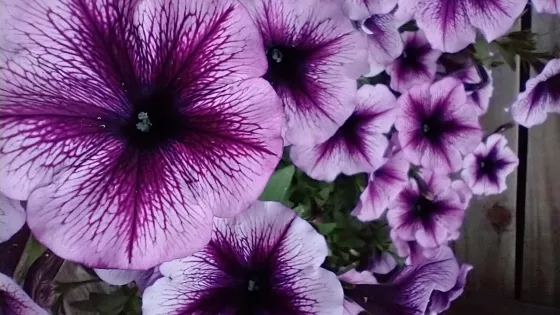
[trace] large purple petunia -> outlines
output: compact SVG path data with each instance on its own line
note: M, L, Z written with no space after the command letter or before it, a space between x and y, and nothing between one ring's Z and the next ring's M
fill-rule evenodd
M424 260L417 265L404 267L391 279L387 283L377 284L375 280L360 274L340 278L355 285L345 291L346 297L354 302L352 307L347 306L348 314L357 315L360 310L367 310L370 314L381 315L423 315L444 309L449 306L449 302L457 298L461 293L464 285L462 272L450 248L444 246L434 258Z
M335 274L320 267L328 253L326 241L310 224L298 217L295 212L276 202L257 202L252 208L234 218L226 219L215 219L215 227L211 242L201 251L189 257L165 263L159 267L163 277L145 291L143 298L143 314L148 315L162 314L168 315L191 314L195 315L262 314L342 314L343 296L342 288Z
M388 133L395 122L397 109L395 96L385 85L364 85L358 90L355 111L338 130L334 135L325 142L314 146L292 145L290 152L291 158L294 164L305 172L311 177L318 180L332 181L341 173L348 175L372 172L383 164L385 152L390 144L384 133Z
M437 68L437 61L441 55L441 51L432 49L423 32L420 30L416 32L403 32L401 36L404 43L404 49L398 58L388 65L386 71L391 77L390 85L393 90L404 93L412 87L419 84L426 83L430 83L434 80Z
M4 194L0 193L0 243L8 240L16 233L20 230L25 223L26 217L25 209L23 207L20 201L8 198Z
M268 70L265 77L272 85L283 102L285 119L283 135L287 144L314 145L325 141L334 134L354 110L354 100L356 93L356 79L367 70L367 62L365 42L359 32L346 17L337 1L302 0L244 0L259 29L264 41L264 47L268 60Z
M9 277L1 273L0 274L0 314L5 315L48 315L49 313L36 304L24 291L22 288Z
M370 77L374 76L384 71L387 66L402 54L404 46L398 28L398 22L392 14L377 14L369 17L363 22L361 28L364 36L368 44L368 56L369 72L363 76Z
M482 195L490 195L502 193L507 188L506 183L506 177L513 172L519 163L518 159L514 152L507 146L507 140L502 134L493 134L484 142L480 143L478 147L472 153L465 157L464 164L464 169L462 172L462 176L471 189L473 194Z
M413 87L398 99L400 111L395 124L400 142L405 156L411 163L422 166L435 171L446 173L458 171L462 166L462 156L471 153L481 141L482 131L476 113L472 107L466 105L466 95L463 85L458 79L448 77L431 85L426 84Z
M395 15L399 17L411 17L415 19L419 28L425 32L429 41L433 47L441 51L454 53L475 42L476 30L480 31L489 42L505 34L513 25L515 21L521 14L528 0L399 0L399 8Z
M549 112L560 113L560 59L552 59L538 76L527 81L525 91L518 95L518 99L512 106L512 114L515 121L520 124L526 127L531 127L535 125L543 123L546 119Z
M395 200L398 195L407 184L408 180L409 163L404 157L402 150L391 157L379 168L369 175L368 183L365 189L362 193L358 202L351 214L355 216L362 221L368 221L375 220L381 217L389 205Z
M532 0L531 2L537 11L542 13L559 14L560 14L560 0Z
M99 268L148 269L162 262L192 254L203 247L210 240L213 216L228 217L247 209L260 195L282 152L281 126L282 116L281 103L268 83L259 77L266 73L267 63L259 33L242 4L233 0L107 0L93 1L71 0L3 0L2 9L6 14L0 30L3 46L0 63L0 190L10 198L27 200L28 223L35 237L61 257Z
M398 1L399 0L343 0L345 10L349 18L356 21L365 19L375 14L386 14L391 12L395 7Z
M449 177L424 170L421 178L417 178L408 185L400 194L395 201L389 208L387 215L388 222L397 237L405 241L417 241L422 247L433 248L444 245L449 240L456 238L465 214L465 208L456 191L452 189Z

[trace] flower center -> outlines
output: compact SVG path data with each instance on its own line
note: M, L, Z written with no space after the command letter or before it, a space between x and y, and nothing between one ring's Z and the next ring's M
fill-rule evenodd
M414 209L413 209L415 216L422 219L426 219L430 218L431 214L432 214L434 209L434 205L433 201L423 196L420 196L416 201L414 205Z
M494 176L498 168L500 167L498 158L497 157L497 153L495 149L491 151L490 151L488 155L484 156L479 156L477 160L479 168L479 172L482 174L487 175Z
M268 70L264 77L273 85L280 84L294 86L299 86L304 78L305 64L307 56L307 53L301 49L295 47L283 46L273 46L275 47L270 47L266 50L266 54L268 62Z
M133 113L127 122L121 129L122 133L130 146L142 150L152 150L167 144L180 136L186 125L186 119L180 113L177 102L172 89L168 88L162 88L155 86L145 86L135 90L129 89L128 96L128 101L132 107Z
M422 58L425 54L429 52L430 48L426 46L416 46L416 43L413 42L406 46L400 58L403 65L408 69L417 69L425 66L421 63Z

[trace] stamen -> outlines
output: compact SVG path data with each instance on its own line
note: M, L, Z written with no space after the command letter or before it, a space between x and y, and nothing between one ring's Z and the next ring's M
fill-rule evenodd
M279 63L282 61L283 57L283 56L282 52L278 49L274 48L272 51L272 59Z
M138 120L139 118L140 122L136 124L137 129L143 132L149 132L150 128L152 125L147 113L145 112L140 112L138 115Z
M248 285L248 291L256 291L257 289L256 282L253 280L249 280Z
M424 124L423 127L423 132L425 133L429 132L430 129L428 125L426 124Z

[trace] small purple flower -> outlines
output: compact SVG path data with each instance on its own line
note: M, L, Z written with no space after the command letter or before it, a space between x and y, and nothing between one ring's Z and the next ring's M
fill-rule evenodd
M459 171L462 166L462 156L471 153L481 141L482 131L477 116L472 107L466 105L466 96L464 88L459 80L448 77L431 85L427 84L416 86L400 97L398 101L400 109L395 125L398 132L399 139L406 158L412 163L434 171L446 173Z
M95 272L100 279L112 285L120 286L121 285L125 285L134 282L142 293L146 288L150 286L158 279L162 277L158 267L156 267L148 270L128 270L106 269L94 269Z
M481 116L487 112L494 89L493 82L490 69L481 68L486 72L486 76L488 80L481 88L471 91L467 91L467 105L472 106L477 114ZM471 66L453 75L464 83L472 85L482 84L483 79L481 77L477 66Z
M333 136L323 143L311 146L293 145L290 151L291 158L294 164L305 172L311 177L318 180L332 181L341 173L348 175L371 172L383 164L384 155L390 143L384 133L388 133L395 122L397 110L396 99L390 90L384 85L364 85L358 91L356 101L357 105L355 111L344 123Z
M121 0L81 1L77 0L4 0L6 17L0 27L1 42L6 44L0 55L0 190L10 198L27 201L28 224L34 236L59 256L97 268L148 269L165 261L189 255L203 248L210 238L213 216L228 217L247 209L258 197L281 156L283 145L281 135L282 107L271 86L259 76L265 75L267 64L259 33L243 4L233 0L149 1Z
M535 8L537 12L544 13L556 14L560 14L560 0L532 0L531 2Z
M37 305L24 291L24 290L9 277L0 273L0 313L8 315L48 315L48 312Z
M411 17L415 19L419 28L425 32L429 41L435 49L452 53L456 52L475 42L476 30L480 31L489 43L506 33L513 25L515 21L521 14L528 0L399 0L397 13L397 17Z
M395 7L398 1L399 0L344 0L344 7L348 17L351 19L356 21L365 19L375 14L387 14L391 12Z
M519 162L518 158L512 150L507 145L507 140L502 134L492 134L485 142L481 142L474 152L465 157L464 162L464 168L462 176L474 194L479 195L490 195L502 193L506 188L506 177L515 170Z
M545 68L538 76L527 81L525 91L518 95L518 99L512 106L512 114L515 121L520 124L526 127L531 127L535 125L543 123L546 119L549 112L559 113L560 111L560 80L560 59L554 59L549 61Z
M408 265L416 265L428 258L432 258L436 256L439 252L442 247L432 248L426 248L421 246L415 241L405 241L399 237L395 230L391 230L390 235L393 245L396 249L397 253L400 257L406 258L405 263Z
M343 309L343 293L342 288L335 274L320 267L328 254L327 242L310 224L298 217L295 212L276 202L257 202L250 209L234 218L226 219L215 219L215 227L211 242L201 251L189 257L165 263L159 267L163 277L145 291L143 297L143 315L212 314L341 314Z
M360 196L358 203L351 214L355 216L362 221L368 221L375 220L381 217L389 205L395 200L398 195L408 183L408 176L409 164L401 151L389 158L386 163L369 175L369 178L367 186Z
M283 135L287 144L314 145L325 141L334 134L354 110L354 100L356 93L356 79L367 70L367 62L365 40L346 17L342 9L336 1L266 0L242 0L247 6L261 32L268 61L268 70L265 77L273 86L283 102L285 119Z
M462 264L460 267L459 273L454 287L450 290L446 292L440 291L434 291L431 296L427 314L438 314L443 312L449 309L451 303L463 294L464 290L467 280L468 273L473 269L473 266L466 264Z
M425 315L429 311L435 311L446 308L443 302L449 302L455 299L462 293L463 281L458 264L450 248L444 246L434 258L426 259L419 264L405 267L386 283L378 284L372 281L368 283L366 277L357 277L360 282L354 283L353 287L345 290L346 297L355 303L351 307L347 307L350 315L357 315L359 311L365 310L371 314L388 315L400 314L413 315ZM345 277L346 281L352 281L354 277Z
M363 76L371 77L379 74L392 62L402 54L404 47L398 28L399 26L397 21L392 14L385 14L381 15L372 15L363 22L362 26L362 30L368 44L368 56L369 72Z
M422 179L411 181L407 187L400 193L395 202L391 205L387 214L387 219L390 226L399 238L405 241L417 241L422 247L433 248L443 245L457 234L464 217L465 209L457 194L451 187L451 180L446 176L430 172L426 170L422 172Z
M26 219L26 215L25 210L22 205L20 201L8 198L4 194L0 193L0 243L4 242L8 240L15 234L20 230L25 223Z
M437 68L437 61L442 54L440 51L432 49L423 32L420 30L416 32L403 32L401 36L404 43L404 49L401 55L389 65L386 70L391 77L390 87L394 90L403 93L416 85L424 83L430 83L434 80Z

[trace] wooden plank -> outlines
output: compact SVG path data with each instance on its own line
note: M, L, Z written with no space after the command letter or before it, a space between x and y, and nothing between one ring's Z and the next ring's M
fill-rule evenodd
M474 268L469 278L467 288L481 292L498 292L507 298L513 298L515 290L515 266L516 238L515 217L517 178L517 172L513 172L507 179L508 190L497 196L474 198L467 212L460 239L454 244L454 249L459 260L472 264ZM493 70L492 75L494 82L494 92L488 113L482 117L481 124L487 133L493 132L499 126L512 120L510 114L503 110L512 104L518 94L519 80L519 65L516 71L511 70L506 64ZM517 153L518 130L514 128L509 130L505 134L513 151ZM510 218L498 229L492 224L496 217L503 217Z
M545 306L521 302L510 299L503 298L496 295L476 294L470 294L468 293L453 303L451 309L442 315L560 315L560 308L549 307Z
M529 301L545 304L560 306L560 168L558 164L560 157L560 117L556 114L551 114L544 124L529 129L527 182L524 249L522 288L522 300ZM534 13L532 20L532 31L540 35L538 39L539 49L543 51L551 51L560 47L560 16L542 15Z

